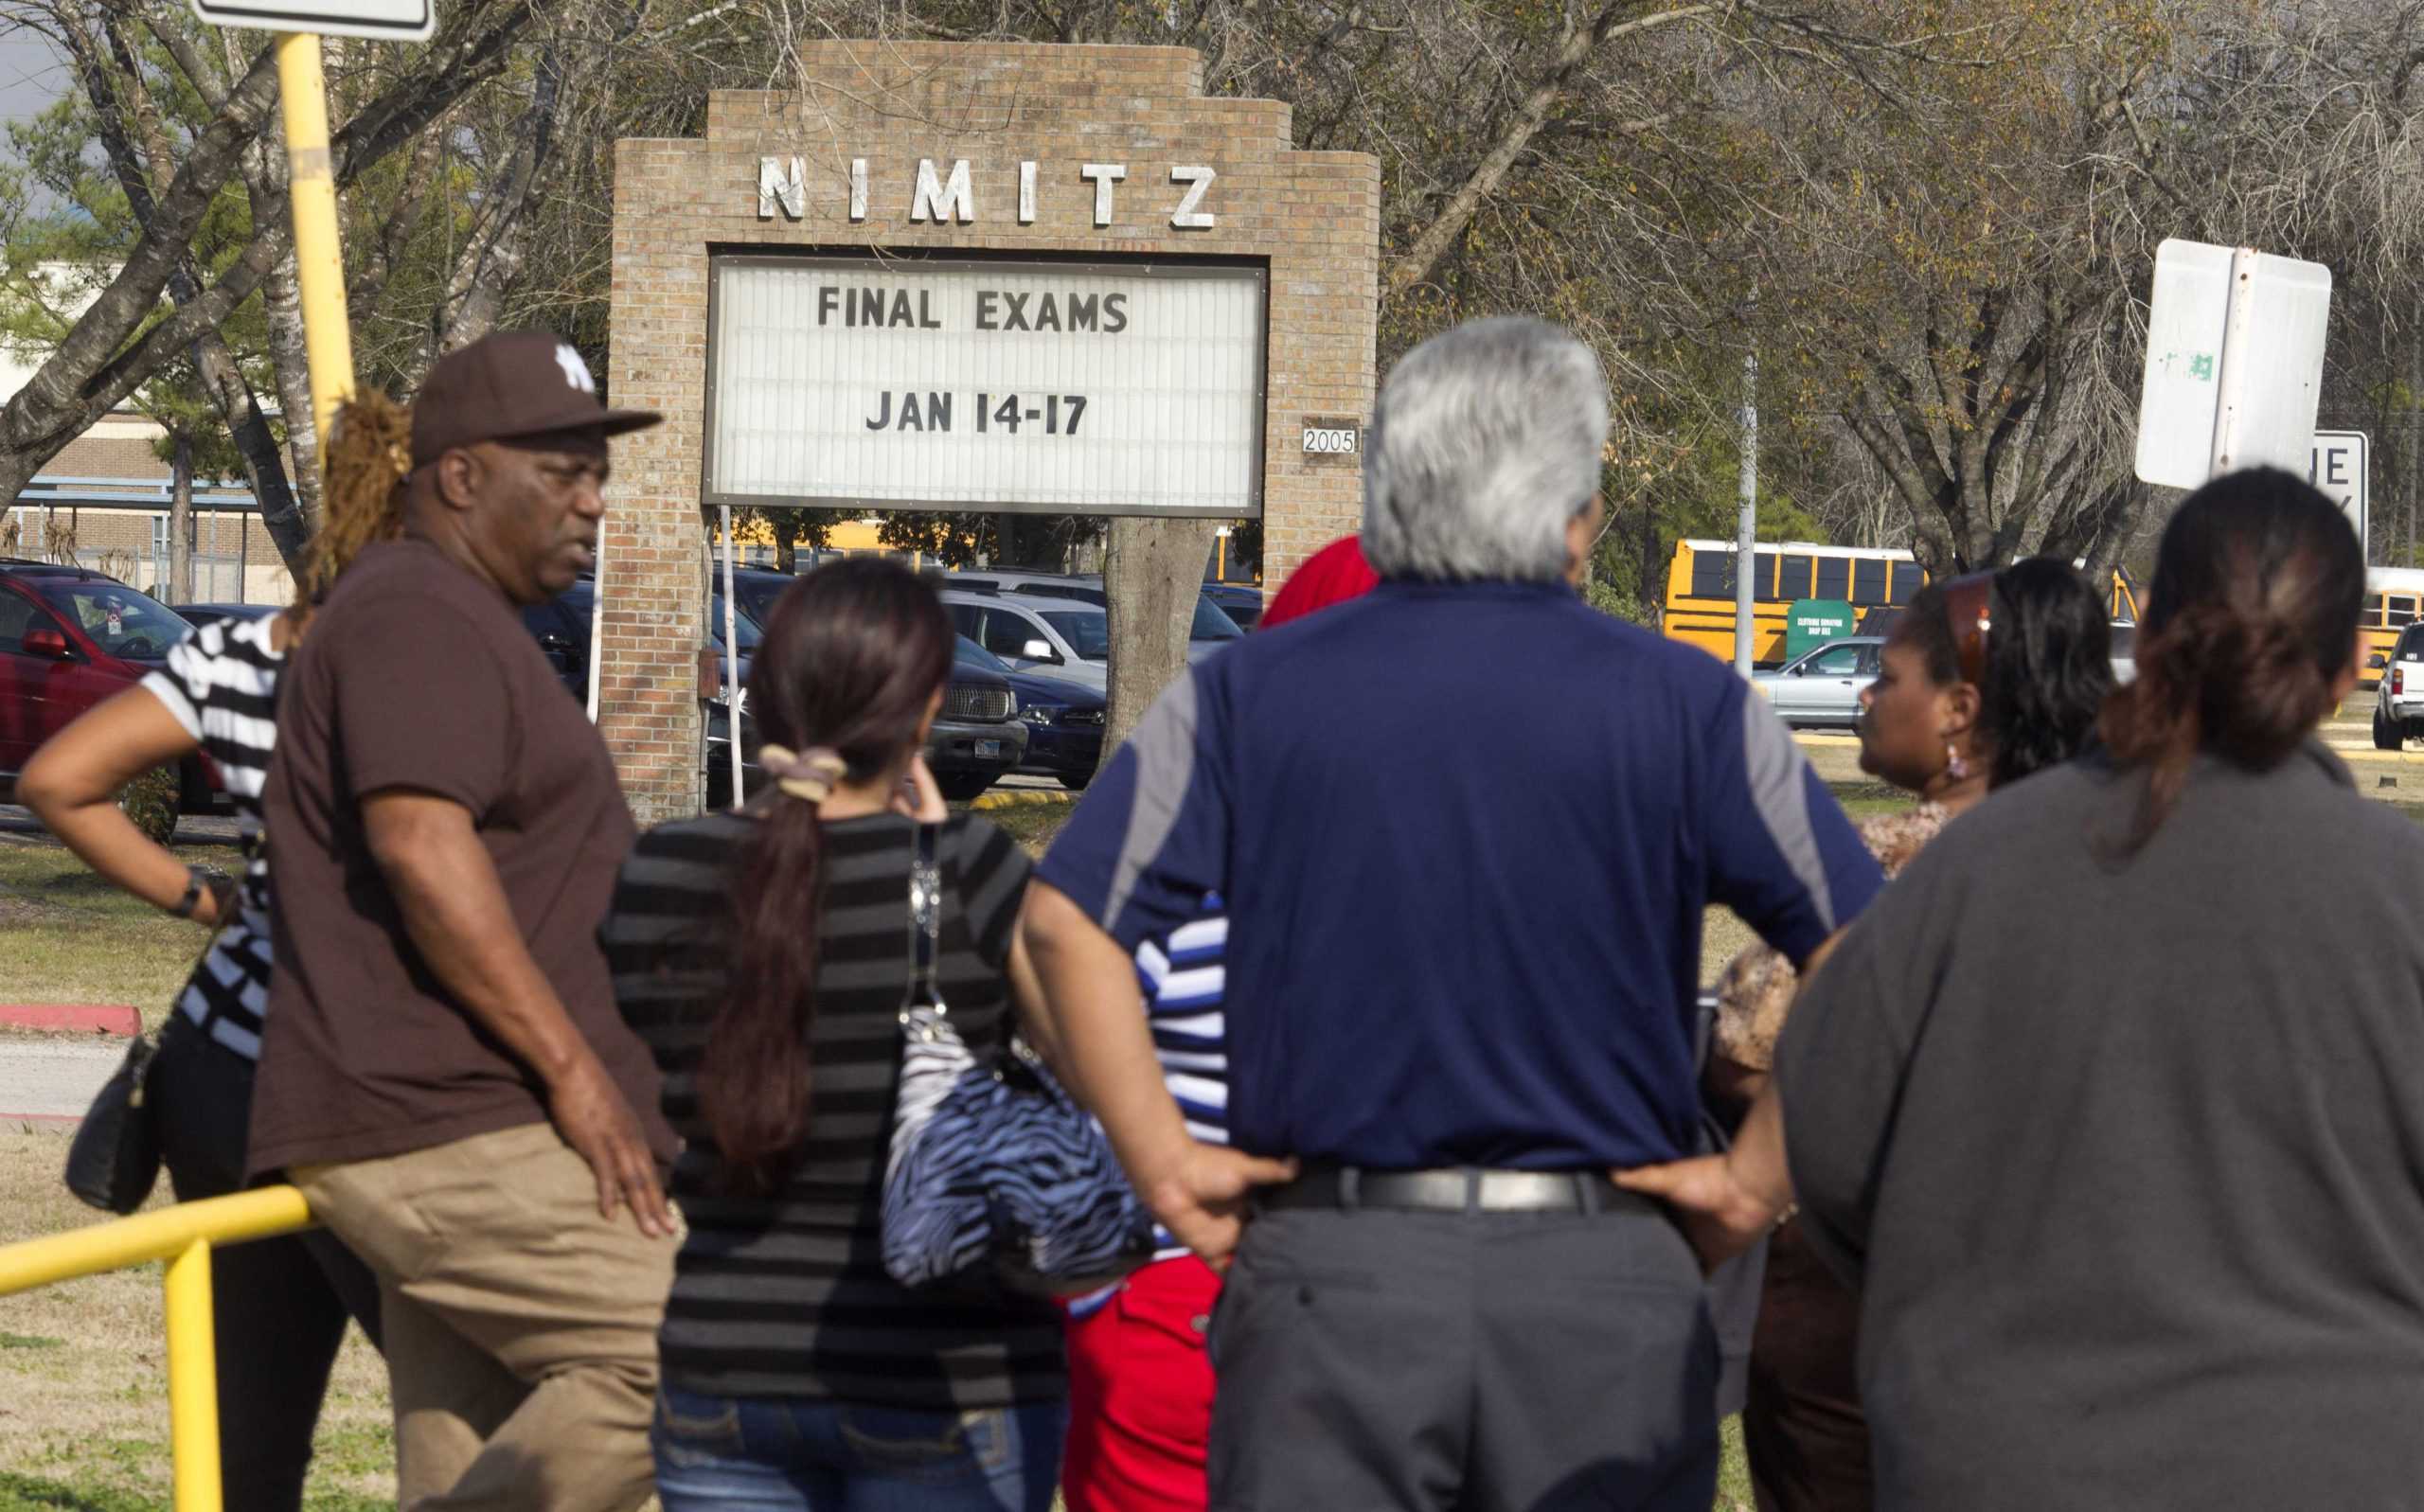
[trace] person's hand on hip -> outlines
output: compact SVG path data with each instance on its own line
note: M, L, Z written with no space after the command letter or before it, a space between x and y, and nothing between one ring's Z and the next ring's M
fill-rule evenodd
M1292 1181L1299 1172L1296 1161L1252 1155L1228 1147L1191 1141L1177 1164L1144 1185L1143 1196L1160 1222L1209 1266L1224 1270L1241 1236L1246 1220L1248 1197L1253 1187Z
M658 1181L654 1160L637 1116L595 1055L584 1057L570 1073L555 1080L549 1090L550 1116L564 1140L589 1165L597 1180L600 1216L611 1218L618 1206L628 1204L642 1233L652 1237L672 1236L678 1230Z
M1611 1171L1612 1180L1623 1189L1663 1200L1672 1210L1707 1270L1748 1250L1774 1225L1784 1210L1739 1178L1726 1155L1710 1155L1664 1165Z

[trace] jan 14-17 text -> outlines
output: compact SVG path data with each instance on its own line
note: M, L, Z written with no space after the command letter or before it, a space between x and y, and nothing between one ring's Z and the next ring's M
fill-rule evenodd
M954 432L956 418L972 412L974 434L1020 434L1023 426L1046 436L1078 436L1089 400L1084 395L995 396L978 391L970 411L962 411L953 392L903 390L897 394L887 390L876 396L874 411L864 418L865 430L931 434Z

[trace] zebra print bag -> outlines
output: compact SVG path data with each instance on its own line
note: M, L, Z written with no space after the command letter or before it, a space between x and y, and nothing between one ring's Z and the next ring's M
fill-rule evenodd
M993 1278L1017 1290L1046 1294L1083 1292L1116 1279L1151 1259L1151 1223L1096 1122L1062 1090L1032 1051L1013 1036L1004 1055L977 1058L951 1024L937 980L943 887L936 857L937 825L920 824L910 886L910 982L900 1013L904 1048L881 1207L882 1258L894 1280L910 1287Z

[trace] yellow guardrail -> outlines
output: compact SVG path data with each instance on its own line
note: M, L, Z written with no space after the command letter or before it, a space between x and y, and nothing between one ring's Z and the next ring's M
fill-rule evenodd
M312 1227L314 1221L301 1194L293 1186L276 1186L176 1205L73 1231L0 1247L0 1296L155 1260L168 1261L164 1286L174 1503L179 1512L222 1512L222 1496L210 1255L211 1247L268 1237Z

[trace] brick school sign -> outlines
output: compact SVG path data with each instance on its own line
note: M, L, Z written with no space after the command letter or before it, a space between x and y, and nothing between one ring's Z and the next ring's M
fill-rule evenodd
M615 403L664 411L668 424L618 443L601 581L600 720L628 794L644 822L696 810L699 752L693 668L704 628L702 504L1263 518L1267 583L1360 521L1360 426L1372 402L1380 173L1364 154L1293 151L1289 108L1274 101L1203 98L1199 55L1169 48L834 42L805 48L802 90L713 94L704 140L630 140L618 144L610 377Z

